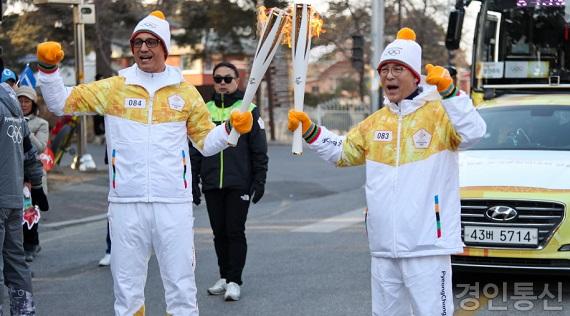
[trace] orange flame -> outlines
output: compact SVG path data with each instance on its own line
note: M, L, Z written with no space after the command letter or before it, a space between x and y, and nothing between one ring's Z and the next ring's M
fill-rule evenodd
M324 21L318 12L311 7L310 10L311 17L310 21L311 27L311 36L313 37L317 37L317 39L320 35L320 33L325 33L325 30L323 29Z
M319 37L320 33L324 33L325 31L323 28L324 21L318 12L310 5L308 6L309 12L311 33L311 37ZM282 44L286 44L291 48L292 34L292 28L293 24L292 17L293 3L287 10L288 14L286 17L286 21L282 31L283 33L283 37ZM263 6L260 6L257 10L258 29L258 33L261 33L266 22L268 18L268 15L270 10Z
M283 27L282 34L283 32L282 44L286 45L290 48L291 48L292 28L292 15L288 14L286 18L285 24ZM288 10L289 13L292 11Z
M263 31L263 29L269 17L270 9L269 9L264 6L261 6L257 8L257 34L260 35Z

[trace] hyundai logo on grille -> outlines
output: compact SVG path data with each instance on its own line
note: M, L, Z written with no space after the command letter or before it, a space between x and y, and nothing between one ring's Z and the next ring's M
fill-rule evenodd
M517 211L514 208L506 206L493 206L487 210L485 214L487 218L488 218L495 221L510 221L516 218L518 215Z

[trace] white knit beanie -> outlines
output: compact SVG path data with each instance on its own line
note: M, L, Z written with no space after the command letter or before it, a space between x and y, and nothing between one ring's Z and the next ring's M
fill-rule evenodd
M162 12L157 10L158 11L154 11L140 21L136 26L131 37L131 40L135 38L137 34L145 32L152 34L157 37L161 40L161 44L165 52L166 56L168 56L170 48L170 39L171 41L170 27L169 23L166 21L165 16Z
M416 34L411 28L402 28L397 34L397 39L388 45L387 45L382 54L377 70L379 71L384 64L391 62L395 62L401 64L410 70L418 80L419 83L421 76L421 70L422 50L420 46L416 41Z

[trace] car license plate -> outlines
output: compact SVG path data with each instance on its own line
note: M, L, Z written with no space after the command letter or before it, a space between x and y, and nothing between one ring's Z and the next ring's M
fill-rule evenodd
M488 226L464 226L464 243L472 243L501 244L524 245L532 245L534 246L538 245L538 229L536 228L497 227Z

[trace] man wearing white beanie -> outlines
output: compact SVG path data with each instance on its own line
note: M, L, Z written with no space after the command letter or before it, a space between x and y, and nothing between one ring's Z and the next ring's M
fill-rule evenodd
M119 72L118 76L70 88L65 87L56 65L64 58L60 43L46 42L38 45L37 52L40 70L39 79L41 90L49 109L57 115L92 112L105 115L107 147L110 156L109 173L110 183L108 216L112 243L111 267L114 283L116 316L144 315L144 289L149 258L153 249L157 257L165 290L166 312L170 315L198 315L194 270L195 264L193 235L192 186L187 138L207 157L227 147L227 139L232 126L240 133L250 132L252 125L251 113L234 112L228 122L217 127L211 122L208 110L195 87L185 82L180 70L164 64L170 48L170 28L162 12L154 11L138 23L130 39L135 64Z
M470 146L484 135L486 126L467 95L460 95L446 70L440 66L426 65L427 78L421 77L421 46L416 42L413 30L406 28L399 31L397 39L388 45L382 54L378 69L385 98L384 106L349 131L346 137L336 135L324 127L315 125L305 113L291 110L289 114L289 128L292 132L301 124L305 140L323 159L340 167L366 164L367 231L371 258L372 314L386 316L416 316L453 315L453 300L450 255L462 252L458 167L458 149Z

